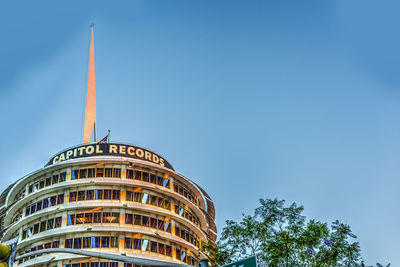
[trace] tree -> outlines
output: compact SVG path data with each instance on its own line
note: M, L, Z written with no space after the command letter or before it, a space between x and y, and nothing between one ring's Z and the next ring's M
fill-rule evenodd
M330 227L325 223L314 220L306 221L306 217L302 214L304 207L293 203L286 208L284 200L270 199L260 199L260 206L255 209L254 215L244 215L239 223L228 219L222 231L221 238L216 245L209 243L203 243L203 251L209 255L212 266L220 265L252 255L256 255L260 266L325 266L329 267L338 266L362 266L360 254L360 247L358 242L353 240L357 238L352 232L349 226L338 221L333 222Z

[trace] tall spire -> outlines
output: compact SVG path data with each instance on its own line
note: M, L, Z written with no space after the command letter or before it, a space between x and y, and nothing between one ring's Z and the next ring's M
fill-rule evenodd
M83 145L87 145L90 141L91 136L94 129L94 140L96 143L96 102L95 79L95 71L94 48L94 26L92 23L91 28L91 37L90 50L89 61L88 78L87 91L86 102L85 123L84 130Z

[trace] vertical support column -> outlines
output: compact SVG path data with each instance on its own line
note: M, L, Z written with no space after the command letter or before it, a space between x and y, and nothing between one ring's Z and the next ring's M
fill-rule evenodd
M121 179L124 180L126 179L126 165L121 165Z

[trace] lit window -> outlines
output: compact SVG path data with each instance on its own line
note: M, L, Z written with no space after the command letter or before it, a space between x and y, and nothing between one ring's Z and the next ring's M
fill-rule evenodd
M84 214L82 213L78 214L76 214L76 224L83 224L84 222Z
M95 200L99 200L103 199L103 190L97 190L97 189L93 192L95 192Z
M104 168L97 168L96 171L96 177L104 177Z
M92 248L100 248L100 237L92 237Z
M93 213L85 213L85 223L92 223L93 219Z
M141 202L145 204L149 203L148 202L148 196L150 196L146 193L143 193L143 197Z
M67 223L68 227L70 225L74 225L75 223L75 215L73 214L69 214L67 217Z
M148 251L149 249L149 240L147 240L143 239L142 242L142 249L141 247L142 251Z

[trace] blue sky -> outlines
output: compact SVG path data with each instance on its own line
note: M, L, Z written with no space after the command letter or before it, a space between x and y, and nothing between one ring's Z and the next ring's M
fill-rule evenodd
M350 225L360 241L364 259L370 264L378 262L400 265L397 242L400 238L398 205L400 182L400 92L398 14L399 4L394 1L341 1L123 1L115 2L85 1L69 1L62 4L51 1L27 1L0 5L0 99L2 150L0 157L0 189L22 176L41 167L55 153L65 148L82 142L86 80L87 76L90 24L95 23L95 41L98 133L101 137L111 128L111 140L138 144L158 152L167 158L177 171L203 185L215 201L217 212L217 226L221 229L226 219L240 219L242 213L252 213L257 206L259 198L278 198L304 205L307 217L329 222L338 219Z

